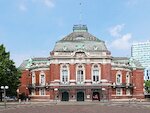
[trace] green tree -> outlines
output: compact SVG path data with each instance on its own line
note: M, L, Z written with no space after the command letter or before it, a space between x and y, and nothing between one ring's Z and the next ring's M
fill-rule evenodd
M5 51L5 49L4 45L0 45L0 86L7 86L5 85L9 86L9 89L7 91L7 95L12 96L16 95L16 91L20 83L19 79L21 74L20 72L15 66L14 62L11 60L10 59L10 53ZM1 91L2 93L2 90Z
M150 80L146 80L145 83L145 89L149 94L150 92Z

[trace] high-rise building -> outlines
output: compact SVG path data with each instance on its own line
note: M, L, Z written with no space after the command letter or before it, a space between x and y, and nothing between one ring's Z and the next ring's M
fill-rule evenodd
M145 78L144 76L145 80L146 80L150 79L150 41L148 41L146 42L134 43L131 48L131 52L132 58L138 60L145 69L145 76L144 74Z
M31 58L25 61L21 64L20 69L22 70L21 85L19 89L19 93L25 93L25 95L29 95L32 99L45 99L49 100L70 101L92 101L97 100L99 101L115 99L123 99L140 98L144 98L143 86L144 80L144 74L143 69L140 64L132 59L124 57L112 57L110 51L106 48L105 42L94 36L89 33L86 25L75 25L73 28L73 32L56 42L54 49L50 52L50 56L43 58Z
M137 60L142 64L142 66L146 68L146 67L150 66L150 41L146 41L148 42L136 43L135 42L132 46L131 51L132 57Z

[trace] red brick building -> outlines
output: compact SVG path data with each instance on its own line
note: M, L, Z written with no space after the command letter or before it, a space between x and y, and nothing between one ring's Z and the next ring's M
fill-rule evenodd
M19 89L19 93L24 93L34 99L60 100L61 101L89 101L96 100L103 101L101 100L119 99L142 98L144 98L143 88L144 76L143 69L139 63L139 62L129 58L123 57L112 57L110 52L107 48L104 41L97 38L89 33L86 25L75 25L73 28L73 32L60 40L60 41L56 42L55 46L52 52L50 52L50 56L46 58L33 58L26 60L21 64L20 69L22 70L21 85Z

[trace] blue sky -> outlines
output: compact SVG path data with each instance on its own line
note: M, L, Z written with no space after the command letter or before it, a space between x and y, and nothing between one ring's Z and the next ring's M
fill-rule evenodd
M6 50L10 52L12 58L15 62L18 67L23 60L27 59L31 57L48 57L51 50L52 51L56 41L60 40L64 36L72 32L72 28L74 24L87 24L89 32L100 39L105 41L109 50L110 50L113 56L130 56L130 49L133 42L145 41L150 40L150 0L0 0L0 44L5 44ZM80 22L80 14L82 14L82 18ZM80 2L82 3L80 6Z

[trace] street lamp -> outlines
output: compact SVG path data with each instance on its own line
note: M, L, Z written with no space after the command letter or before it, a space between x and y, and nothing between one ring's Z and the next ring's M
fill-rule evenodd
M6 109L6 89L10 88L7 86L1 86L1 89L5 90L4 91L4 105Z

